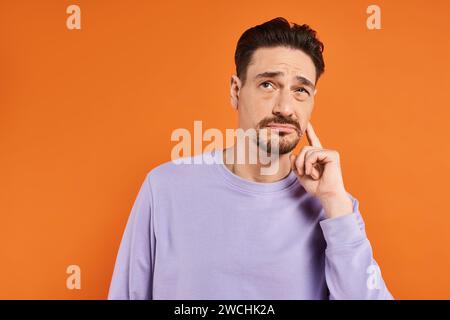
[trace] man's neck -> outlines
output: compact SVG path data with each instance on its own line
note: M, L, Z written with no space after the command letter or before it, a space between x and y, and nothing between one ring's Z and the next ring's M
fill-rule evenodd
M289 158L290 153L284 154L275 159L274 161L279 163L271 163L279 169L274 174L268 175L262 174L262 167L269 167L260 163L259 158L257 163L250 163L247 151L249 149L245 147L245 159L244 163L238 163L237 148L236 144L230 148L222 150L223 156L223 163L231 172L240 177L249 181L266 183L275 182L283 179L289 175L291 170L291 166ZM233 160L233 154L235 155ZM225 159L231 159L228 161Z

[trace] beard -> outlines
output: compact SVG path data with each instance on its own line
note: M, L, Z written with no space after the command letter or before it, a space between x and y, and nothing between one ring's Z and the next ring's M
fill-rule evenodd
M294 132L290 133L282 132L277 133L273 130L268 129L266 134L262 134L259 129L257 132L256 142L257 148L260 148L269 155L276 151L276 147L278 146L278 151L279 155L287 154L294 150L298 144L301 138L301 134L298 134L298 132ZM278 135L278 139L275 139L272 141L271 136L274 134ZM278 144L272 146L272 142L277 143Z
M261 121L260 122L257 127L256 144L258 148L260 148L268 154L272 154L272 152L276 152L277 146L279 155L286 154L294 150L303 135L299 123L291 119L286 118L278 116L272 118L266 118ZM297 130L293 132L278 132L268 127L269 123L282 124L289 124L294 126ZM278 135L278 140L276 136L272 142L272 135ZM265 129L266 132L261 132L261 129ZM272 145L272 143L276 143L276 145Z

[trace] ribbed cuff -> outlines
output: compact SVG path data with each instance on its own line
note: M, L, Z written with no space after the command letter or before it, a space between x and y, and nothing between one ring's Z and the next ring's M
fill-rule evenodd
M328 246L333 247L349 245L362 240L366 238L365 234L361 230L357 218L357 214L355 212L338 217L325 219L319 222L323 232L326 241Z

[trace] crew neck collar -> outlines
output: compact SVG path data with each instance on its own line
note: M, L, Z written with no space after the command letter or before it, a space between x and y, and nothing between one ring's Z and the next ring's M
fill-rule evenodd
M215 161L213 166L215 171L230 184L234 187L246 191L260 194L263 193L272 193L281 191L285 191L289 189L299 182L297 176L292 169L287 176L280 180L273 182L257 182L248 180L237 175L229 170L224 163L223 154L223 149L216 149L211 151L211 155Z

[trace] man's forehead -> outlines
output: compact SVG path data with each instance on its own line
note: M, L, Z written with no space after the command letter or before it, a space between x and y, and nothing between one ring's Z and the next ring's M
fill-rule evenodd
M248 68L247 73L250 78L253 78L258 75L269 72L278 72L278 77L289 77L296 78L301 77L305 78L314 84L315 82L315 76L316 70L311 58L300 50L297 50L285 48L259 48L254 53Z

